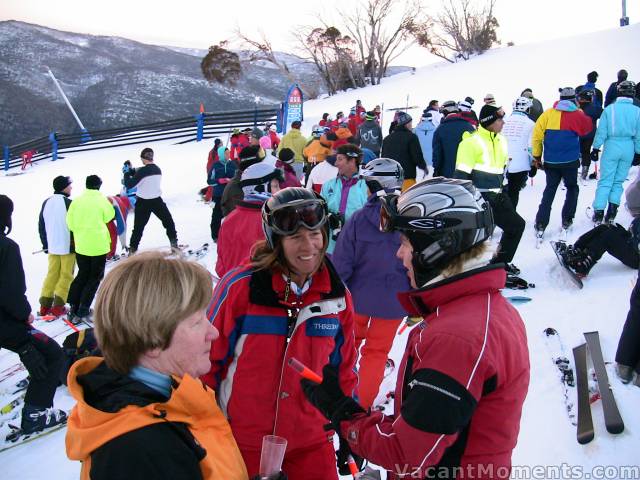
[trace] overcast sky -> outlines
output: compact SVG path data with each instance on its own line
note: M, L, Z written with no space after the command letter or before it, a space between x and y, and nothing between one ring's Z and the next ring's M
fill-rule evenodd
M207 49L211 45L230 37L238 24L248 34L264 30L276 49L292 52L295 45L290 33L295 26L315 24L320 10L326 14L350 7L357 0L324 0L318 1L296 0L245 0L239 1L183 0L167 2L153 0L111 0L105 1L75 0L0 0L0 20L14 19L68 31L101 35L116 35L147 43ZM618 27L622 0L497 0L496 15L500 24L499 38L505 43L509 41L521 44ZM430 61L424 49L414 48L395 63L419 66ZM632 23L640 22L640 0L628 0L627 13ZM442 0L424 0L423 5L435 12Z

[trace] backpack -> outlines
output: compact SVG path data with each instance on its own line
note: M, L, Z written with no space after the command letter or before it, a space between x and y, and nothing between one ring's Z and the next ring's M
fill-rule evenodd
M97 344L93 328L89 328L69 334L63 341L62 348L65 355L63 367L61 371L61 380L63 384L67 385L67 374L72 364L78 360L88 356L102 356Z

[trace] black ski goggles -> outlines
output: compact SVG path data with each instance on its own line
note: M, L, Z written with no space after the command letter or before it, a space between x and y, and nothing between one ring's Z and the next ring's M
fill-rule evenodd
M402 230L429 232L475 228L483 228L493 230L493 216L490 208L465 215L459 218L420 218L403 216L398 214L397 209L398 195L389 196L381 197L382 206L380 214L380 221L379 228L381 232L389 233L395 230L404 231Z
M296 233L301 226L311 230L315 230L323 226L327 220L327 214L326 203L322 200L307 200L299 204L288 204L272 211L269 215L269 225L276 234L287 236Z

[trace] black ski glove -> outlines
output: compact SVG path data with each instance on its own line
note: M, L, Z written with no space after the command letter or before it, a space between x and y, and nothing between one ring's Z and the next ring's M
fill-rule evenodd
M302 389L308 399L331 423L332 428L340 435L339 427L341 421L350 419L355 413L365 413L365 410L352 398L344 394L341 389L339 384L337 367L328 364L323 367L323 379L321 385L306 379L301 380Z
M354 454L351 450L347 441L340 436L339 437L339 448L336 452L336 463L340 476L351 476L351 474L348 463L348 458L350 454L356 463L358 471L362 471L362 467L364 463L364 459L361 457Z
M24 365L33 379L37 380L41 380L45 379L48 371L44 357L36 348L32 343L28 343L20 349L18 353L21 360Z
M528 174L529 177L532 178L536 176L538 170L536 166L532 166Z
M600 150L595 148L591 150L590 157L591 161L596 162L598 163Z
M640 165L640 153L635 153L633 158L632 163L633 166L637 166Z

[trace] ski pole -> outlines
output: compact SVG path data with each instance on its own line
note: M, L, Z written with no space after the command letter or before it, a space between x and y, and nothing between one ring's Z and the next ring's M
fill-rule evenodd
M41 250L33 251L32 254L36 254L44 252L44 249L39 249Z
M76 332L79 332L79 329L72 323L67 319L65 318L63 318L63 320L70 328Z
M350 472L353 478L356 479L360 476L358 467L352 455L350 454L348 455L348 459L347 461Z
M598 175L598 169L597 164L598 166L597 162L594 162L595 171L594 169L594 171L596 179L597 179Z
M307 379L316 383L322 383L322 377L321 377L313 371L307 367L295 358L290 358L288 361L288 366L290 367L300 374L303 378Z

